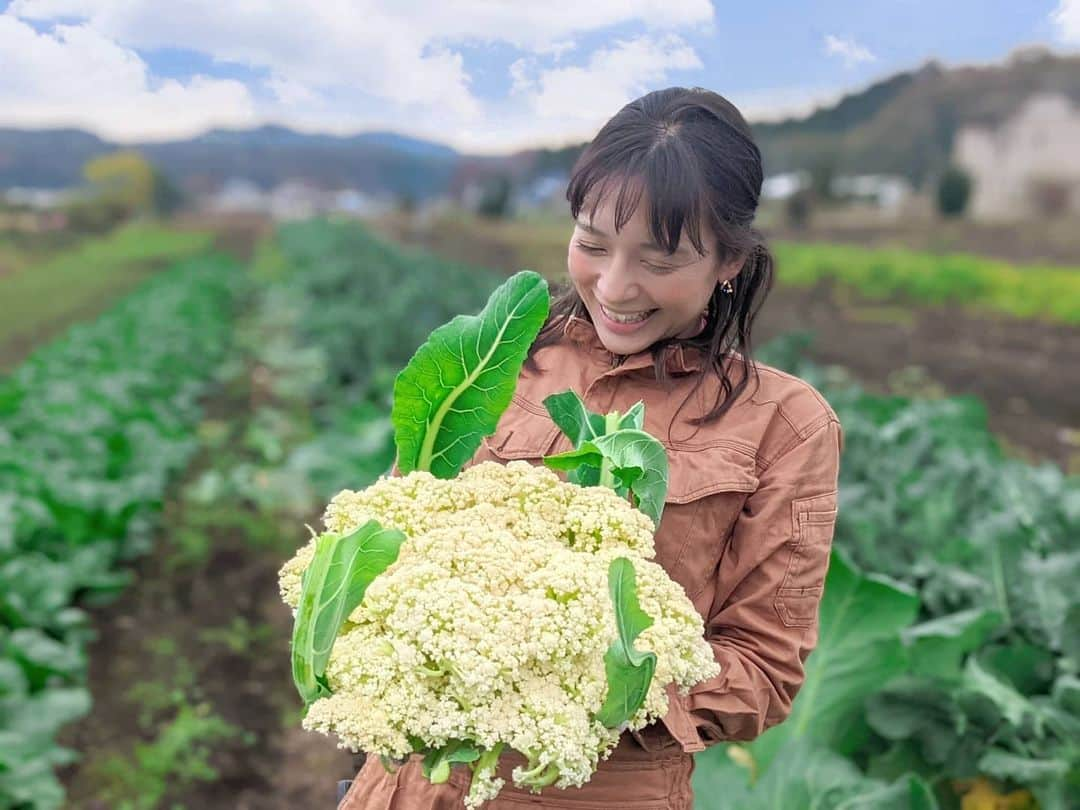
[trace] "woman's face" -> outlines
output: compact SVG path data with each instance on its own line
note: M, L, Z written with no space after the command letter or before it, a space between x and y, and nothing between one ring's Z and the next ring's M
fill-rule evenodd
M568 271L573 284L589 312L601 342L612 354L629 355L646 350L658 340L670 337L692 337L699 331L701 316L716 285L735 276L741 267L741 260L722 267L715 258L714 236L703 223L701 233L703 244L709 252L705 257L697 253L684 228L675 254L668 257L662 247L654 244L647 223L648 200L644 192L631 218L617 235L614 226L614 194L609 194L597 208L590 227L588 204L580 211L568 251Z

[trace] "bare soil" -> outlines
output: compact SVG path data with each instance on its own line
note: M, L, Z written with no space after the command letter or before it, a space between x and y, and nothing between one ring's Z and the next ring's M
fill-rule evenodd
M867 389L875 392L971 394L985 402L990 428L1011 453L1034 463L1048 459L1066 471L1080 472L1080 329L1002 316L973 317L956 307L885 306L858 300L827 282L805 291L775 286L761 311L755 334L759 343L796 328L814 333L814 340L807 354L817 362L839 364L848 369Z

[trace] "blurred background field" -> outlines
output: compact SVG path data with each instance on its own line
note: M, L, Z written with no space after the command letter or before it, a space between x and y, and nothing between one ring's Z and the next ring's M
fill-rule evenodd
M582 141L489 155L394 131L328 134L269 124L163 139L119 139L77 128L0 127L0 808L330 808L337 779L351 776L355 761L328 739L302 731L287 655L292 619L277 593L276 573L335 491L363 486L388 469L394 455L388 409L394 375L430 330L460 312L474 312L501 278L524 267L564 281L571 223L563 193ZM835 407L845 428L840 515L816 650L791 720L749 745L720 745L697 756L698 808L935 808L971 810L1080 807L1080 271L1080 57L1031 45L984 64L949 66L935 60L882 76L809 113L751 122L768 172L757 222L777 256L779 277L756 326L761 359L812 381Z

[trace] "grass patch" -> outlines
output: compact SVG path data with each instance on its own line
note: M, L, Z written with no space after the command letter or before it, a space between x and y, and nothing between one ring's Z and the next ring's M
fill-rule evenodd
M161 267L179 259L206 251L212 243L213 233L206 231L177 231L156 223L131 223L102 238L89 240L40 264L24 266L0 277L0 298L4 303L4 316L0 324L0 371L7 371L23 359L38 344L54 336L73 322L94 317Z
M994 313L1066 324L1080 324L1080 270L1046 265L1018 265L968 254L954 253L939 254L897 249L873 249L844 245L779 242L772 245L778 264L778 283L788 286L809 287L827 279L843 285L874 301L901 301L929 305L955 304L976 314Z

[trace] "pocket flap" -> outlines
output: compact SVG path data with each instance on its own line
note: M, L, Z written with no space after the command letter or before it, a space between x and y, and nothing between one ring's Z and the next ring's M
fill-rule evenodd
M754 492L759 485L754 458L744 450L729 444L718 444L701 448L673 450L667 448L669 468L669 482L666 502L682 504L720 492Z
M510 404L501 417L495 432L483 439L484 446L496 457L505 461L523 459L539 459L551 453L551 449L561 432L541 406L538 413L537 407L515 393Z

